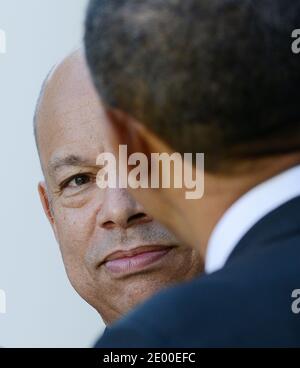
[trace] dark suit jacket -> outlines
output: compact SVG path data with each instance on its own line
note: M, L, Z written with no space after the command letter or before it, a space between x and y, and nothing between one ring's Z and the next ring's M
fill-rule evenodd
M97 347L186 347L300 347L300 314L294 314L291 307L293 300L291 295L294 289L300 289L300 197L297 197L267 215L250 230L239 243L222 269L209 275L201 276L191 282L169 289L157 295L110 328L98 342Z

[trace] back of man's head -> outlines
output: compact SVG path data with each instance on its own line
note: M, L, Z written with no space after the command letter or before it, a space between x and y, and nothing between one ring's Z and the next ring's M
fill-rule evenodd
M215 170L229 158L248 158L300 151L300 76L299 59L291 50L291 32L300 26L300 2L291 0L91 0L88 12L85 37L87 57L97 87L108 104L124 111L145 124L175 150L181 152L206 152L206 169Z

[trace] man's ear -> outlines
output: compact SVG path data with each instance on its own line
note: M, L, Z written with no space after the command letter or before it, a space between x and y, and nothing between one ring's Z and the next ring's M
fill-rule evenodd
M38 190L41 202L45 213L52 227L55 234L56 236L56 227L55 222L51 208L50 202L46 186L45 182L40 182L38 185Z
M169 146L155 134L150 131L147 127L123 111L117 109L107 108L108 121L111 126L110 132L111 138L117 153L119 144L126 144L128 148L128 154L139 152L146 154L148 157L152 153L160 153L164 152L169 153L173 152Z
M119 146L121 144L127 144L128 151L128 155L138 152L143 153L147 156L149 163L149 158L151 158L151 153L165 153L172 154L174 151L162 140L154 133L151 132L146 126L124 112L116 109L110 109L106 110L107 115L108 130L115 152L118 152ZM178 190L156 188L154 189L150 187L144 188L132 189L129 185L128 190L138 202L142 204L148 214L152 216L165 225L169 226L168 221L171 217L168 215L172 207L172 203L169 198L173 192L178 198ZM130 170L129 166L127 169Z

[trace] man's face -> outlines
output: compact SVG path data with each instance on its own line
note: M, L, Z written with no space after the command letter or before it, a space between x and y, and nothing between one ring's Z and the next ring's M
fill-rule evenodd
M96 158L100 153L110 150L105 121L106 117L91 84L84 62L80 54L76 53L70 57L53 72L45 87L37 118L37 135L46 184L41 183L39 189L44 208L53 228L60 247L67 272L72 285L85 300L96 308L107 323L112 322L157 291L171 284L190 279L202 270L202 262L196 251L180 245L174 236L145 213L141 205L134 200L125 189L99 189L96 183L96 176L99 168L96 164Z

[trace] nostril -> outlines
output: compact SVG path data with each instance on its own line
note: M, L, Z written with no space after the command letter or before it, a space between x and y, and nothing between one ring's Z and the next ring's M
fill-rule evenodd
M140 224L146 223L151 221L151 218L144 213L140 212L141 213L135 213L134 215L128 216L124 215L119 217L116 216L115 219L111 220L103 221L101 225L101 227L106 229L109 230L115 229L117 227L128 228L128 227Z
M106 221L102 226L107 229L110 229L116 226L116 224L112 221Z
M148 216L144 213L138 213L134 215L133 215L128 218L128 223L132 223L148 221L150 220Z

